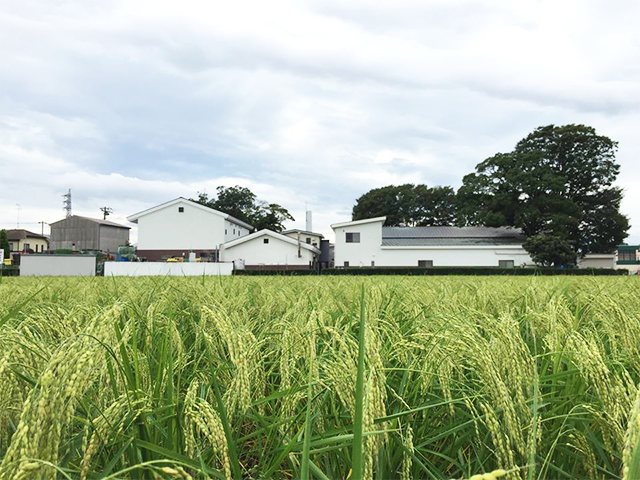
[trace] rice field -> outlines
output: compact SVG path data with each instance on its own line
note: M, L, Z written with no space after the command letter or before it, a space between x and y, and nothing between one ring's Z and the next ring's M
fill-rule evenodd
M347 479L509 479L640 478L640 284L637 278L619 277L297 277L231 277L227 278L67 279L3 278L0 283L0 479L192 479Z

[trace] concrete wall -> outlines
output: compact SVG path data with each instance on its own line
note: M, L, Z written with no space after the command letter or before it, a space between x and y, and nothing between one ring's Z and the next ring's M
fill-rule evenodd
M418 266L418 260L432 260L434 266L482 266L499 267L499 260L513 260L514 266L529 265L533 263L529 255L520 245L486 246L442 246L420 247L381 247L383 221L335 228L335 267L344 267L344 262L348 261L350 267L361 267L380 266ZM360 243L346 243L346 233L360 233Z
M262 235L237 245L229 247L224 246L221 252L221 259L226 262L239 261L244 261L244 266L271 265L280 265L285 266L289 265L308 266L313 262L314 254L313 252L301 246L300 251L301 257L298 257L298 246L268 235ZM268 239L269 243L265 244L263 239Z
M138 220L138 243L137 247L139 251L158 250L178 250L187 252L191 250L216 250L218 246L226 241L238 238L249 233L247 229L236 225L228 221L221 215L186 201L172 204L156 211L142 216ZM178 211L182 208L183 212Z
M22 255L20 262L20 276L95 276L96 268L96 257L91 255Z
M611 269L615 268L616 264L615 259L615 254L588 254L584 257L578 259L578 268L604 268Z
M99 249L105 252L116 253L119 246L127 244L129 240L129 230L127 229L106 225L100 225Z
M110 276L200 276L205 275L210 276L227 275L231 275L233 270L233 265L230 263L207 263L203 262L185 263L157 262L105 262L104 267L104 273L105 277Z

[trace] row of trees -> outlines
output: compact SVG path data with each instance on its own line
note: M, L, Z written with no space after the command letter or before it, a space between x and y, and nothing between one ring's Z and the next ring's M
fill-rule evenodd
M387 215L387 225L426 226L430 225L487 226L511 226L521 228L528 238L524 246L536 262L545 265L574 264L577 256L593 252L610 252L626 238L629 227L628 219L619 211L623 192L613 184L620 170L615 158L618 143L598 134L591 126L573 125L549 126L540 127L519 142L511 152L497 154L478 164L473 172L465 176L457 192L450 187L405 184L397 186L392 185L371 190L357 199L352 215L354 220Z
M205 193L198 193L198 197L190 200L226 213L242 221L252 225L258 230L267 229L278 232L284 230L283 222L294 219L287 209L278 204L259 200L257 197L249 188L237 186L230 187L218 186L216 190L216 198L211 198Z

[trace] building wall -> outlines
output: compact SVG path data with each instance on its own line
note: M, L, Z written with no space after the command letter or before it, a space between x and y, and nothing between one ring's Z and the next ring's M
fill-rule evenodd
M198 262L188 263L147 262L105 262L104 267L104 273L105 277L110 276L174 276L231 275L233 270L233 264L229 263L202 263Z
M226 242L231 241L251 233L247 228L238 225L227 220L225 220L225 227L224 241Z
M239 261L243 261L245 266L266 265L280 265L284 266L288 265L309 266L313 261L314 257L314 253L302 247L300 249L300 253L301 257L298 257L298 246L267 235L262 235L253 239L238 245L223 248L221 252L221 260L225 262ZM269 244L264 243L265 238L269 239Z
M171 205L152 213L143 216L138 219L138 250L178 250L187 252L191 250L214 250L225 241L225 220L222 216L208 212L186 202ZM179 212L179 207L184 208L184 212Z
M119 246L127 244L129 241L129 229L116 227L107 225L100 225L99 249L106 252L116 253Z
M350 267L391 266L418 266L418 260L431 260L434 267L441 266L499 266L499 260L513 260L514 266L529 265L533 263L527 252L519 245L491 246L457 246L409 247L381 247L383 221L358 225L336 228L335 255L335 267L344 267L344 262L348 261ZM346 233L360 233L360 243L345 243Z
M21 252L27 249L30 249L38 253L43 252L48 250L48 244L46 240L38 238L28 238L26 239L14 240L9 242L12 252Z
M73 216L51 224L50 247L52 250L65 249L73 249L74 245L77 250L99 250L99 224L86 219Z
M96 272L96 257L91 255L22 255L20 262L20 276L95 276Z

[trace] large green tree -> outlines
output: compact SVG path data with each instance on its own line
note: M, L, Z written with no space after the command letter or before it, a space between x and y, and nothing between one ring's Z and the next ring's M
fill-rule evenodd
M423 226L438 225L452 225L455 221L455 191L450 187L429 187L423 184L405 184L397 186L393 185L372 189L357 199L352 212L352 219L356 220L382 216L387 216L386 224L391 226L398 225Z
M0 229L0 249L4 249L4 259L10 258L10 249L11 251L10 245L8 239L6 230L2 229L1 231ZM3 259L0 259L0 261L3 260Z
M618 144L605 136L598 135L592 127L571 124L563 126L551 125L540 127L519 142L512 152L497 154L478 164L475 171L463 178L463 183L457 193L458 221L460 225L517 226L529 236L544 234L541 241L562 241L571 246L577 256L592 252L611 252L626 237L629 226L628 220L619 210L623 191L613 184L619 172L619 166L614 158Z
M294 219L287 209L278 204L265 202L257 199L257 197L249 188L237 186L230 187L218 186L216 190L216 198L211 198L205 193L198 193L198 197L192 200L228 214L236 218L252 225L258 229L267 229L278 232L284 230L283 222Z

